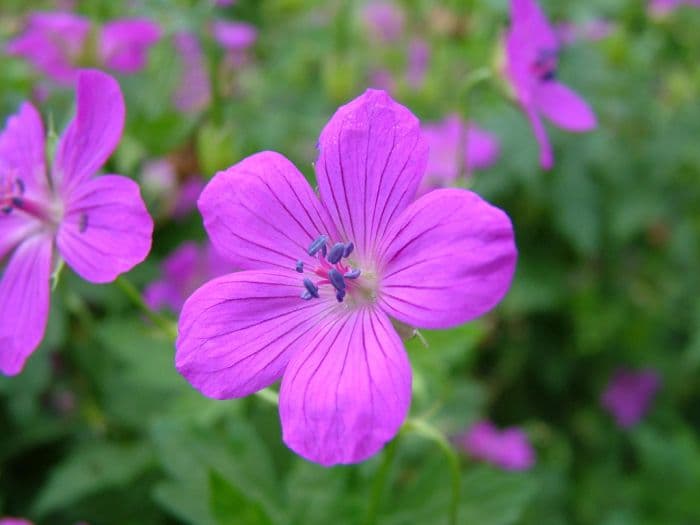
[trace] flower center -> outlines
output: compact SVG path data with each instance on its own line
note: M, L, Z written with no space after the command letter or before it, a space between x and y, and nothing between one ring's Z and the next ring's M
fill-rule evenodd
M542 49L538 51L538 55L534 62L532 63L531 68L532 73L542 82L548 82L556 79L558 64L558 54L556 50L548 49Z
M337 302L343 302L348 292L352 292L356 289L361 290L358 281L362 271L352 268L348 260L354 249L354 242L343 243L338 242L329 247L329 238L325 235L321 235L311 243L307 251L309 255L316 258L317 264L311 268L305 268L303 261L298 260L295 267L296 271L300 273L308 272L315 278L304 277L303 282L304 289L301 295L301 299L308 300L320 297L319 292L321 286L330 286L334 289Z
M51 224L58 224L58 210L54 210L42 203L29 198L26 194L26 186L24 182L21 178L16 176L14 172L10 172L0 173L0 217L11 214L16 210L35 217L43 222Z

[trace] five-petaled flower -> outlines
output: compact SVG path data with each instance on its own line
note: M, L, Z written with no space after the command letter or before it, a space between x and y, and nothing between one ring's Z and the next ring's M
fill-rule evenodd
M29 17L25 31L8 43L6 49L8 54L22 57L29 61L40 71L58 83L68 85L72 84L81 67L98 67L121 73L132 74L141 70L146 65L148 49L160 38L160 27L150 20L141 18L112 20L100 27L95 27L89 19L69 12L36 12Z
M150 251L153 224L140 195L138 184L116 174L92 178L117 146L124 124L124 103L118 82L102 72L87 70L79 73L77 91L77 114L60 138L51 171L47 171L44 129L39 113L30 103L24 103L17 114L9 118L0 138L0 264L6 264L0 280L0 372L10 375L18 374L43 337L48 317L50 277L59 256L83 279L96 283L107 283L143 260Z
M462 435L457 438L456 443L460 448L475 458L492 464L505 470L514 471L527 470L535 464L535 452L524 431L516 427L512 427L500 430L488 420L476 422Z
M596 118L588 104L576 93L566 86L557 81L558 53L560 44L554 30L537 4L535 0L511 0L511 25L506 37L506 76L513 88L517 99L530 121L536 138L540 146L540 162L543 168L550 169L553 165L553 152L541 116L542 114L560 128L575 132L583 132L592 130L597 126Z
M607 409L614 418L618 426L626 429L634 426L641 420L649 409L653 399L661 385L659 374L654 369L648 368L636 371L626 368L619 368L615 373L601 396L601 405Z
M358 462L374 454L396 434L408 412L411 395L411 368L396 327L449 328L478 317L493 308L509 290L517 255L509 216L471 192L457 189L438 189L416 200L416 193L425 171L428 153L416 116L381 91L370 90L338 110L321 133L316 168L320 199L301 174L282 154L262 151L217 174L201 194L199 205L211 242L241 271L212 280L194 293L184 305L179 323L175 366L189 382L207 396L220 399L243 397L281 380L280 411L284 442L300 455L324 465Z

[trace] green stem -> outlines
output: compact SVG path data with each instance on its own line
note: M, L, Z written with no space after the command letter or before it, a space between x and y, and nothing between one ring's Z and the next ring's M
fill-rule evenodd
M449 514L449 525L457 525L458 521L458 515L461 487L461 473L460 469L459 458L455 451L441 431L425 421L417 419L408 419L404 425L404 431L414 431L414 432L437 444L444 453L448 461L451 473L451 486L452 490Z
M482 82L489 80L493 77L493 71L492 67L486 67L486 66L477 69L471 72L467 78L463 88L463 94L466 95L476 86Z
M279 405L279 394L273 390L269 388L264 389L256 392L253 394L267 403L277 406Z
M154 311L147 305L138 289L125 277L122 276L116 279L115 283L124 293L133 304L140 309L145 316L168 337L175 340L177 336L177 329L174 323L164 316Z
M398 436L388 444L384 452L382 462L378 469L372 485L367 513L364 521L364 525L374 525L377 521L378 514L381 501L392 464L397 452L399 436Z

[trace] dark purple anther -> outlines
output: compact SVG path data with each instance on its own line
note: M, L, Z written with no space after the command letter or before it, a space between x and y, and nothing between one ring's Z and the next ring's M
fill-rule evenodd
M342 275L337 269L333 268L328 272L328 278L329 280L336 290L340 291L344 291L346 287L346 284Z
M326 252L326 244L328 240L328 236L322 235L315 240L311 243L307 251L310 256L314 255L320 251L321 251L325 257Z
M6 206L0 209L1 210L3 214L8 215L12 212L13 208L10 206Z
M296 271L300 273L303 273L304 269L304 265L303 261L299 260L297 260L295 268Z
M23 206L23 201L21 198L17 197L13 197L11 200L12 204L15 208L20 208L20 210Z
M319 298L318 289L318 287L308 278L304 278L303 283L307 291L312 297Z
M328 263L335 264L339 262L343 256L345 249L345 245L342 243L336 243L330 250L327 257Z
M80 234L81 233L85 233L88 227L88 215L84 213L83 212L80 216L78 225Z
M342 302L346 294L345 290L338 290L336 293L336 298L339 303Z
M16 181L15 180L18 190L19 194L22 195L25 193L25 185L22 179L21 178L17 178Z
M345 258L346 258L353 252L354 248L354 242L350 242L345 245L343 256Z
M354 269L349 271L344 274L344 277L350 279L356 279L361 275L361 271L358 269Z

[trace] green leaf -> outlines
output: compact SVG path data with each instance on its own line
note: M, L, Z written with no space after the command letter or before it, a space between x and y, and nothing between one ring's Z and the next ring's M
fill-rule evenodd
M249 499L213 469L209 475L210 501L211 511L219 525L238 525L243 524L272 525L272 521L260 504Z
M146 470L150 466L152 458L150 450L140 445L119 445L107 443L96 443L79 448L62 463L53 470L47 482L39 493L34 506L34 512L39 516L44 516L51 512L64 509L87 496L100 492L106 489L124 486Z

